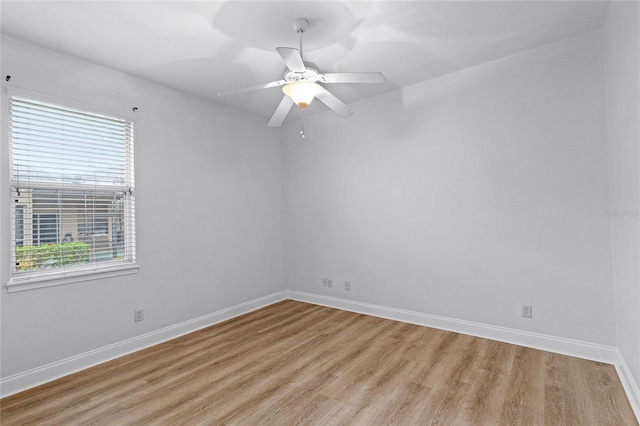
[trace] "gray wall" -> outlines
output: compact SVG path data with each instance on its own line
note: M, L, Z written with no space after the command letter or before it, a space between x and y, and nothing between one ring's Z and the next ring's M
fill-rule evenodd
M264 120L99 66L3 36L2 41L2 76L12 75L10 85L130 113L132 105L138 107L135 135L137 252L140 269L138 274L14 293L1 292L1 377L5 377L117 342L282 290L281 148L277 132L265 131ZM0 277L3 285L9 278L9 212L7 186L2 184L2 260ZM133 323L133 309L144 309L146 319L139 323ZM5 154L0 172L4 183L9 170ZM2 133L2 154L7 153L7 131ZM4 121L7 114L6 91L1 98Z
M638 214L640 190L639 162L640 158L640 88L639 84L640 68L640 4L636 2L611 2L605 24L605 66L607 137L609 153L609 169L611 208L611 225L614 267L614 283L617 331L617 345L636 383L640 384L640 255L639 247L640 239Z
M605 114L601 32L596 32L558 42L354 104L355 114L346 121L326 113L306 119L306 138L302 141L296 133L297 123L290 124L284 155L285 278L288 288L364 302L605 345L616 345L609 232ZM519 304L533 304L533 319L520 318ZM336 283L332 290L321 286L321 277L332 277ZM351 292L342 291L344 280L351 282Z

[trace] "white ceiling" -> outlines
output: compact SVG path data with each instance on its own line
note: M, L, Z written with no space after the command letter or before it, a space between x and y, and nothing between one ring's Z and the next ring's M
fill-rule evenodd
M241 109L269 118L282 98L280 88L218 98L217 92L281 79L286 68L274 48L280 46L298 47L298 36L291 28L291 20L300 17L308 19L311 25L304 35L304 59L317 64L321 72L382 71L388 80L383 84L336 84L325 86L346 103L372 96L558 40L591 31L602 27L609 2L591 1L324 1L228 1L1 1L1 32L2 33ZM325 109L324 105L314 102L310 107L311 112Z

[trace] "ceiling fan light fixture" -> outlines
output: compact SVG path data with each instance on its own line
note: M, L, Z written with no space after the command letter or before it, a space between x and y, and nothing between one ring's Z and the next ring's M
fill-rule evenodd
M283 93L290 97L296 105L297 104L302 111L308 106L317 94L321 93L324 89L323 87L314 82L306 81L297 81L286 84L282 89Z

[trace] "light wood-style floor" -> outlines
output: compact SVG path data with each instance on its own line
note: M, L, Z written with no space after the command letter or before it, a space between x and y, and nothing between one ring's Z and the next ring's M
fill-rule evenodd
M1 424L5 426L35 424L68 425L82 424L141 425L207 424L270 425L310 424L315 425L415 425L430 424L453 425L492 425L511 424L534 425L638 425L613 366L469 336L293 301L285 301L0 400Z

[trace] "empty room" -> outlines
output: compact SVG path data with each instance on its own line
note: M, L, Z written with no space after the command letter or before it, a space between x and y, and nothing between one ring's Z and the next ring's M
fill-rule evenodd
M0 423L4 425L172 425L176 424L293 425L637 425L640 418L640 1L4 1L0 3Z

